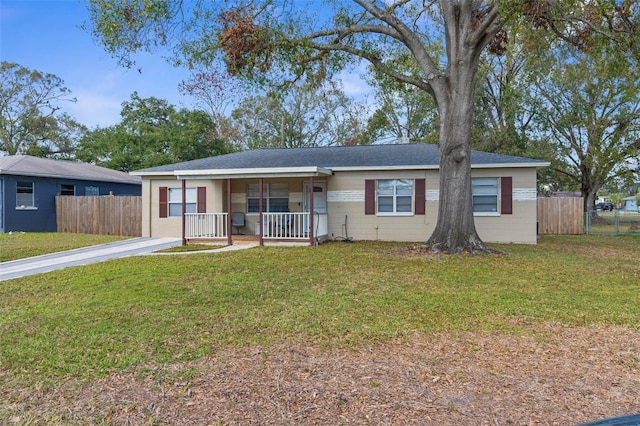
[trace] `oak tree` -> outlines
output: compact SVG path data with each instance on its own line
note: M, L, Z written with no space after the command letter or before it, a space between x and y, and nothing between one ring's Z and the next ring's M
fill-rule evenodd
M191 66L195 64L207 66L222 62L232 74L283 87L305 75L308 80L329 78L353 61L367 60L377 71L403 83L412 85L433 97L439 114L440 183L438 215L435 228L427 243L436 251L456 252L491 251L477 235L473 216L470 157L475 90L481 58L488 47L498 52L505 35L503 28L512 20L525 19L534 26L572 43L588 43L590 32L599 31L615 37L634 29L627 9L619 11L618 0L598 1L598 15L608 17L592 25L589 16L581 15L593 1L568 0L561 2L545 0L396 0L367 0L302 2L294 0L233 0L222 2L130 1L92 0L89 4L95 36L125 64L131 64L133 53L142 50L153 50L160 46L173 46L177 54L175 62ZM415 62L416 74L407 74L396 68L392 60L401 49Z

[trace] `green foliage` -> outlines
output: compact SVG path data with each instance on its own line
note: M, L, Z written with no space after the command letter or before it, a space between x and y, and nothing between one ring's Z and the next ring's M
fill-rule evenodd
M396 140L407 138L412 142L438 143L438 112L432 96L417 87L399 81L370 67L370 72L367 82L373 89L373 94L379 107L372 115L368 122L367 128L373 139ZM407 54L398 54L395 62L397 69L413 75L419 74L415 63Z
M165 100L154 98L141 98L134 92L129 101L123 103L120 123L106 128L99 128L90 132L82 139L77 155L79 159L109 168L128 172L134 170L223 154L229 152L228 146L215 134L215 124L211 116L201 111L177 110Z
M621 208L624 203L626 196L626 194L622 193L613 193L608 195L608 197L611 202L617 207L615 208Z
M69 89L65 88L63 80L52 74L31 70L17 64L3 61L0 65L0 152L7 155L26 154L42 157L70 158L80 137L86 132L86 128L67 115L59 112L61 102L75 102Z
M593 208L597 191L605 185L629 178L632 173L633 160L640 154L640 146L637 142L640 128L640 106L637 101L640 91L639 65L632 53L621 49L606 38L596 37L591 40L592 45L587 52L570 45L555 45L546 53L536 51L536 57L529 62L538 65L538 71L532 74L534 78L534 87L539 96L537 111L538 132L551 142L554 156L566 160L562 163L554 162L556 170L570 180L573 189L579 189L585 198L585 209Z

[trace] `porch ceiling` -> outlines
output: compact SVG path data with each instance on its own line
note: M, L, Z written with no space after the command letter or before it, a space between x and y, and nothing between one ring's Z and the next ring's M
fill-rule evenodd
M252 179L263 178L301 177L327 176L332 174L332 170L326 168L315 166L307 166L303 167L288 167L270 168L240 169L222 169L200 170L185 170L175 171L174 174L177 178L182 180L217 179L233 179L248 178Z

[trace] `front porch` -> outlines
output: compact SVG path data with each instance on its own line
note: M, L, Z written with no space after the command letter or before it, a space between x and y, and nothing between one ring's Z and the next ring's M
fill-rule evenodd
M190 241L206 240L230 245L234 243L235 233L256 236L259 244L279 242L307 243L314 246L328 238L327 177L331 175L331 171L316 167L282 167L270 169L208 170L196 173L188 172L178 173L176 177L182 184L182 196L175 199L181 202L182 232L184 245ZM169 209L171 209L171 197L169 197ZM189 183L190 193L186 194ZM207 198L207 193L215 195Z

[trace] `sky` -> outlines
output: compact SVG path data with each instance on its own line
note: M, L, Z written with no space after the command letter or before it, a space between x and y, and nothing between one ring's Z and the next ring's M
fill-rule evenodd
M63 111L90 128L109 126L120 122L121 103L128 100L135 90L142 98L153 97L164 99L178 107L193 108L193 99L180 94L178 88L180 82L188 79L190 74L186 69L173 67L158 55L135 56L137 67L130 69L122 68L88 32L79 27L89 21L89 13L81 0L0 0L0 60L15 63L32 70L54 74L62 79L77 103L64 102L61 106ZM355 97L364 96L368 90L358 75L345 73L341 77L346 94Z

